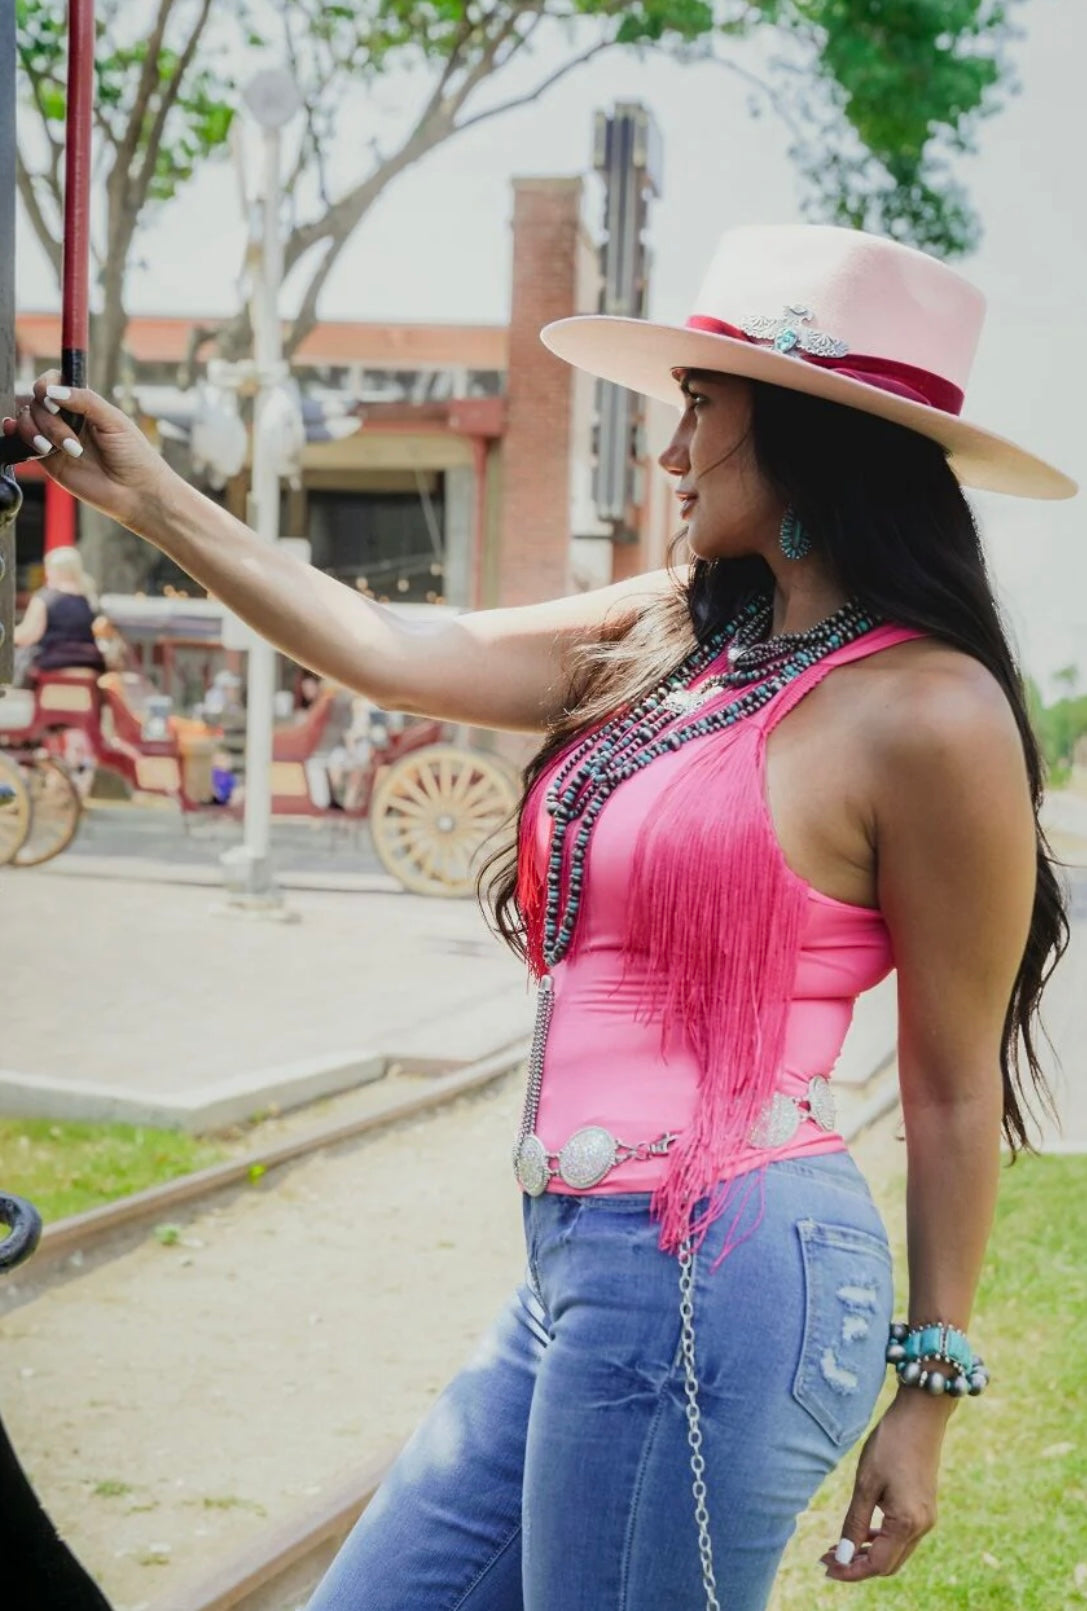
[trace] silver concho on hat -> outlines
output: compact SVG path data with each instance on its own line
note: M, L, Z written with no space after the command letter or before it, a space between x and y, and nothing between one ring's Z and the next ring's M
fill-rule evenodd
M787 355L791 353L806 353L812 356L830 358L844 357L849 351L848 344L826 332L813 328L805 328L816 317L811 309L799 304L787 304L782 317L776 318L760 315L750 316L740 323L740 329L753 340L769 342L777 352Z

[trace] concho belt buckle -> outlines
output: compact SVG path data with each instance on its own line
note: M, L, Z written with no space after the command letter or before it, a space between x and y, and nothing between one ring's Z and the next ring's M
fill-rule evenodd
M792 1140L804 1117L803 1106L808 1109L811 1117L826 1132L834 1131L836 1124L836 1105L833 1092L825 1077L816 1075L809 1080L803 1105L794 1098L775 1091L770 1103L748 1133L748 1144L754 1147L771 1150L783 1146Z
M780 1092L775 1092L760 1116L748 1133L748 1144L759 1149L776 1149L790 1141L799 1127L801 1120L801 1113L796 1100Z
M616 1163L617 1140L601 1126L587 1126L576 1131L567 1141L558 1153L558 1173L567 1184L576 1189L589 1189L603 1179Z
M531 1134L521 1141L514 1154L514 1170L517 1180L527 1194L535 1197L544 1193L551 1177L547 1155L542 1144L536 1136Z
M835 1130L837 1121L835 1096L827 1078L817 1075L810 1079L808 1087L808 1100L811 1116L824 1131L831 1132Z
M529 1195L538 1196L544 1193L550 1180L557 1174L567 1185L584 1191L599 1183L615 1165L618 1142L607 1130L599 1126L587 1126L580 1129L569 1138L557 1154L557 1167L552 1167L549 1156L538 1137L531 1134L520 1143L514 1154L514 1170L519 1183Z

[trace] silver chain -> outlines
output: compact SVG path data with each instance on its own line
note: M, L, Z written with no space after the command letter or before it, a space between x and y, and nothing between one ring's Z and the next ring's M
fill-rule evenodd
M716 1586L708 1512L706 1507L705 1462L702 1452L701 1420L697 1397L698 1385L695 1363L695 1341L693 1323L693 1288L694 1258L689 1236L684 1238L679 1250L681 1338L687 1403L685 1409L688 1425L688 1439L691 1450L692 1490L695 1502L695 1517L698 1530L699 1548L707 1611L721 1611Z
M685 1237L679 1249L681 1338L687 1403L685 1407L691 1453L692 1490L695 1501L695 1516L707 1611L722 1611L716 1588L708 1512L706 1507L705 1462L702 1452L702 1438L695 1359L695 1341L693 1323L693 1284L694 1260L689 1237ZM553 982L549 974L540 979L533 1039L528 1062L528 1076L525 1100L515 1156L521 1143L534 1131L542 1087L544 1053L553 1009ZM637 1149L630 1149L633 1156L641 1157L643 1145L652 1153L657 1145L640 1144Z
M520 1145L534 1130L541 1097L544 1057L553 1008L553 981L549 973L539 979L534 1027L527 1067L527 1083L521 1123L514 1151L515 1159Z

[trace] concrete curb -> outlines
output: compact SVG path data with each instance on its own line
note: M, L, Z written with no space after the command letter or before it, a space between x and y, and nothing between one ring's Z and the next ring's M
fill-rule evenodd
M187 886L208 888L225 895L226 889L222 870L215 864L193 865L139 857L99 856L74 851L34 870L35 875L56 878L77 878ZM375 871L371 873L330 872L298 869L293 871L276 869L276 883L285 891L328 893L385 893L409 895L400 882L389 875ZM21 871L15 868L12 875L19 876Z
M899 1089L897 1073L897 1055L893 1052L874 1072L870 1079L871 1093L840 1127L841 1134L850 1147L866 1131L899 1106Z
M252 1179L254 1170L263 1175L301 1157L437 1109L463 1095L477 1091L515 1069L527 1056L530 1041L523 1038L495 1050L489 1055L435 1081L417 1093L393 1099L371 1113L313 1129L290 1140L184 1176L45 1226L30 1276L34 1276L72 1254L85 1251L122 1232L160 1220L167 1213Z
M201 1133L244 1122L271 1108L285 1111L381 1078L394 1058L381 1052L351 1050L261 1069L187 1093L143 1098L124 1088L0 1069L0 1114L5 1116L122 1123Z

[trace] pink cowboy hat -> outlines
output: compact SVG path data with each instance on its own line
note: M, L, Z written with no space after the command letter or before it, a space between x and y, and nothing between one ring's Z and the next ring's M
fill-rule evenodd
M680 368L737 374L821 397L894 421L941 443L959 480L972 487L1036 498L1068 498L1079 490L1072 478L1026 450L959 417L983 318L984 297L970 282L931 256L879 236L843 228L805 225L734 228L725 232L685 327L606 315L577 316L553 322L542 330L542 340L558 357L605 380L668 402L678 402L674 371Z

